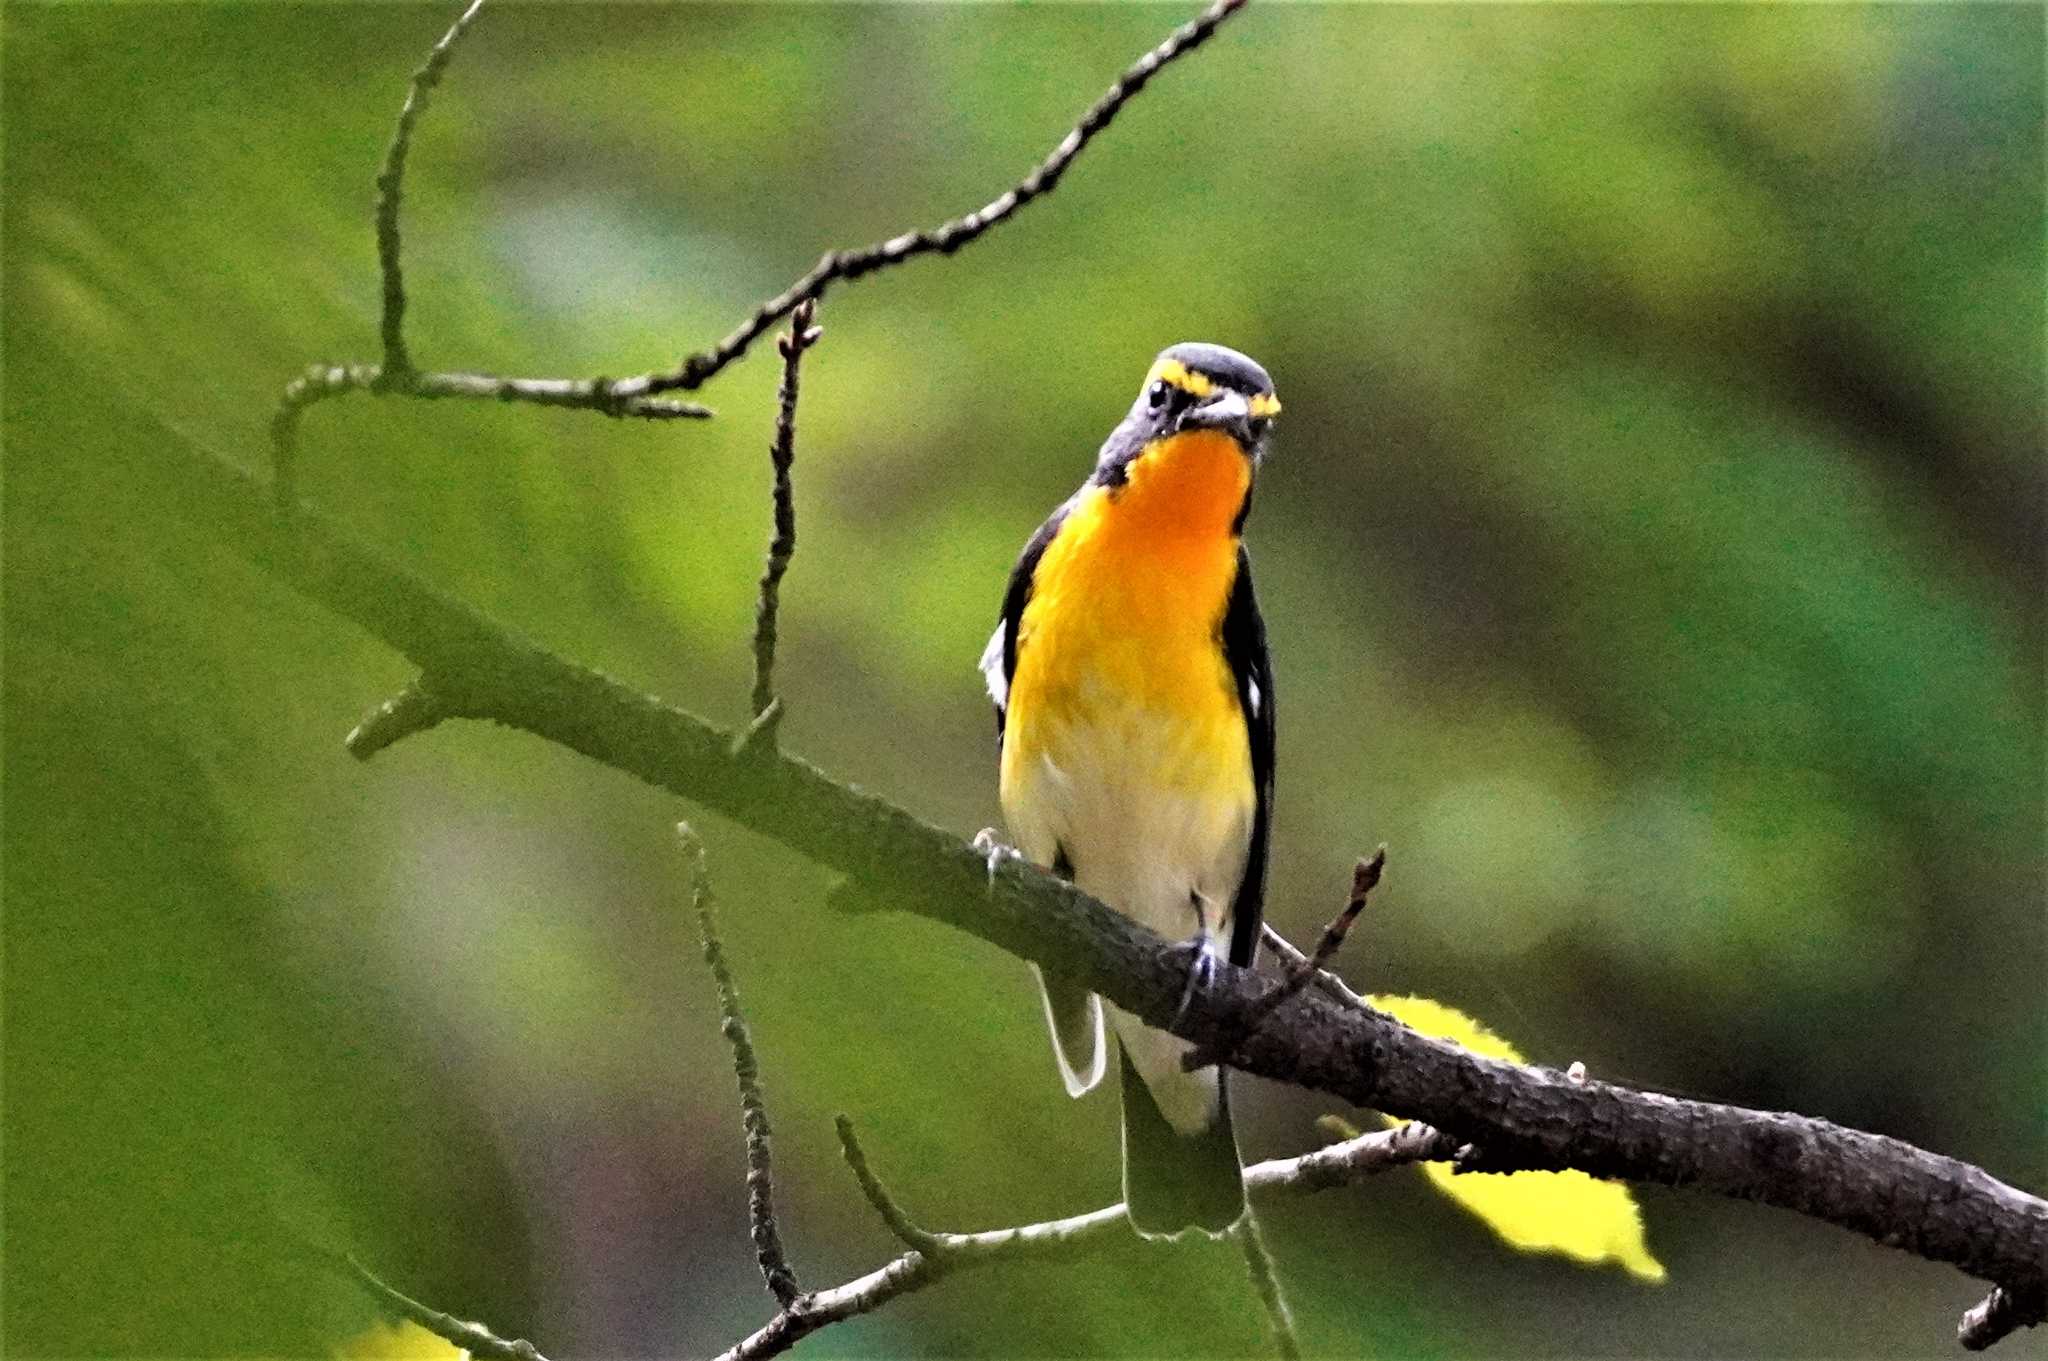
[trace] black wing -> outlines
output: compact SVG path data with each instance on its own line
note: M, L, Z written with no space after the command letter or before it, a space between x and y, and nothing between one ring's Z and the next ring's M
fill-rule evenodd
M1017 636L1023 612L1030 596L1034 573L1045 550L1055 536L1069 509L1070 502L1061 506L1042 524L1027 543L1014 567L1007 586L996 631L982 660L995 708L999 751L1005 727L1008 687L1015 671L1017 656Z
M1222 644L1247 724L1256 801L1247 865L1232 908L1233 926L1229 957L1234 964L1249 968L1256 956L1261 930L1274 786L1275 736L1273 683L1264 625L1256 600L1248 551L1240 543L1236 576L1221 626Z

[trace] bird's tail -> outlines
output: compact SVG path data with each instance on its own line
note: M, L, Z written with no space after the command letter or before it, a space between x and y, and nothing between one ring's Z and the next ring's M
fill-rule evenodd
M1040 985L1044 1012L1051 1036L1055 1058L1068 1094L1076 1098L1097 1086L1106 1072L1106 1048L1102 1002L1098 996L1062 974L1047 972L1035 964L1031 965Z
M1129 1220L1141 1237L1171 1237L1192 1228L1217 1236L1231 1228L1244 1213L1246 1201L1223 1071L1214 1069L1215 1103L1208 1121L1189 1133L1181 1133L1167 1118L1131 1058L1128 1044L1121 1047L1124 1193ZM1173 1074L1190 1080L1209 1075Z

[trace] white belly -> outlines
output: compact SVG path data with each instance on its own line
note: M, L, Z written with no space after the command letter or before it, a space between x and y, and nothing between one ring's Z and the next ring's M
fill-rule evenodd
M1194 759L1182 726L1164 714L1126 714L1113 726L1067 726L1045 743L1036 758L1019 764L1004 791L1005 816L1021 850L1036 863L1051 867L1063 851L1078 887L1170 940L1185 940L1206 929L1212 953L1227 951L1232 903L1246 867L1254 810L1252 799L1238 795L1248 779L1188 779L1184 762ZM1121 1041L1169 1122L1186 1133L1205 1128L1214 1115L1219 1087L1215 1068L1183 1074L1179 1062L1190 1046L1112 1007L1109 1011Z
M1186 764L1198 759L1176 721L1167 715L1140 712L1122 716L1113 726L1096 723L1066 727L1043 743L1037 758L1023 763L1004 792L1005 815L1022 851L1035 862L1050 866L1063 850L1079 887L1171 940L1187 939L1203 925L1194 905L1200 902L1212 936L1225 936L1230 907L1246 865L1254 809L1245 780L1185 778Z

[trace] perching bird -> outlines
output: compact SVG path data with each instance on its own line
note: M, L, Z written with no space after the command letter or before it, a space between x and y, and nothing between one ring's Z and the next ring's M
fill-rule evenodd
M1171 940L1192 942L1191 986L1205 978L1218 947L1237 965L1251 965L1260 935L1274 764L1273 690L1264 630L1241 537L1267 432L1280 407L1265 369L1231 348L1193 343L1172 346L1157 358L1133 407L1102 446L1093 475L1030 539L1015 567L982 667L997 711L1002 809L1020 853ZM1125 1200L1132 1225L1145 1236L1229 1229L1245 1210L1241 1170L1221 1070L1182 1071L1188 1044L1111 1007L1121 1047ZM1102 1000L1071 979L1039 971L1057 1065L1071 1096L1091 1090L1107 1069Z

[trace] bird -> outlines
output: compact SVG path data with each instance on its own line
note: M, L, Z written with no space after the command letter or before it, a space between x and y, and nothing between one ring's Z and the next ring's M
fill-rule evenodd
M1101 446L1092 475L1031 536L1014 566L981 667L996 711L1000 800L1015 852L1190 951L1187 1000L1213 977L1216 952L1248 968L1259 945L1272 810L1275 738L1273 675L1243 532L1278 401L1268 371L1242 353L1213 343L1178 343L1158 354L1132 406ZM1145 1238L1226 1234L1246 1211L1241 1166L1222 1069L1183 1070L1190 1044L1108 1006L1119 1044L1124 1198L1130 1225ZM1103 1000L1070 977L1035 965L1058 1070L1071 1097L1100 1084L1108 1066Z

